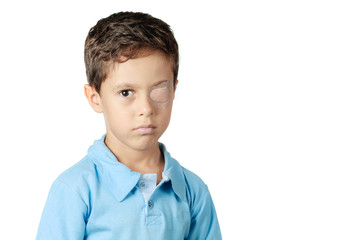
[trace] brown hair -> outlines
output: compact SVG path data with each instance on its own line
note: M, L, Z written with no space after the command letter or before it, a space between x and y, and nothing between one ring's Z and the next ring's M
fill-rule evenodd
M100 93L101 84L106 78L110 67L115 63L120 63L128 60L137 57L143 51L147 49L154 50L161 50L172 62L174 77L174 85L177 78L179 63L178 45L171 29L169 25L159 19L155 18L148 14L137 12L121 12L110 15L106 18L100 19L95 26L91 28L86 39L84 55L88 83L95 88L98 93Z

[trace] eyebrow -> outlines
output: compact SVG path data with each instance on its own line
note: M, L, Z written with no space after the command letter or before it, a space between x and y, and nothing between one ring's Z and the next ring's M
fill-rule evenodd
M137 87L136 83L135 85L130 83L122 83L118 84L113 87L113 91L115 92L122 89L132 89L137 88ZM170 82L170 80L161 80L159 81L154 83L150 85L150 89L151 88L155 86L159 85L166 82Z

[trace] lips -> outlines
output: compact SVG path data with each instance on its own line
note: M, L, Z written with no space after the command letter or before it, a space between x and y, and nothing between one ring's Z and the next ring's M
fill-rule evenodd
M140 126L136 128L135 127L135 131L141 134L149 134L153 133L156 127L152 125L142 125Z

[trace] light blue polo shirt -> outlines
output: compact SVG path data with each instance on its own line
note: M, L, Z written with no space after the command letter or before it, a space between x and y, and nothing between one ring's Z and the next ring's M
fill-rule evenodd
M105 134L100 140L95 141L88 151L88 155L75 165L60 175L52 185L41 219L36 240L139 240L196 240L218 240L222 239L216 213L208 188L198 176L183 167L174 159L170 155L163 144L159 143L160 148L164 155L165 163L163 174L163 180L152 193L146 195L145 184L150 181L144 181L147 177L131 170L124 165L120 163L104 143Z

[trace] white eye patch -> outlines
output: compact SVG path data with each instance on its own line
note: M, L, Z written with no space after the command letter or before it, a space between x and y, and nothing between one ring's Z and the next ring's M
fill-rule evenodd
M166 104L170 101L171 97L171 92L170 81L165 81L167 82L163 82L151 88L150 87L149 95L149 99L154 103L162 107L166 107Z

